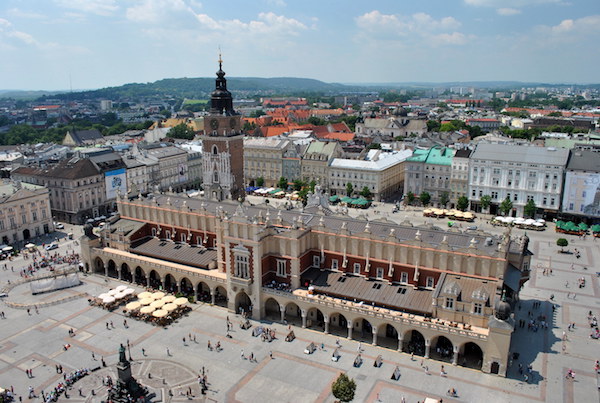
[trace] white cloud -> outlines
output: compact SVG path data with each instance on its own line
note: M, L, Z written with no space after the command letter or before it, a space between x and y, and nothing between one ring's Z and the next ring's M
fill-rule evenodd
M541 26L537 27L538 32L543 36L550 34L551 36L575 39L588 40L592 38L589 34L594 33L600 33L600 15L593 15L575 19L566 19L554 26Z
M38 46L40 45L38 41L34 39L35 38L31 35L24 32L18 31L12 31L7 34L10 37L15 38L29 45L33 45Z
M90 14L94 14L102 16L108 16L112 14L119 9L118 5L116 4L116 0L55 0L55 2L58 6L69 9L73 9L82 12Z
M258 14L258 19L247 22L240 21L239 19L225 20L216 20L205 14L198 14L196 18L201 25L205 28L214 31L230 32L232 36L243 34L272 34L274 33L294 36L298 35L299 31L306 30L307 26L301 22L295 19L286 17L282 15L277 15L272 12Z
M8 14L14 17L24 18L31 19L46 19L45 15L33 12L24 11L17 8L12 8L8 10Z
M520 10L513 8L500 8L496 10L497 14L503 16L510 16L520 14L521 12Z
M132 21L142 23L155 23L163 21L171 14L182 12L193 14L192 7L182 0L143 0L137 2L137 4L126 9L126 17ZM193 2L193 7L199 7L201 6L198 2Z
M425 13L417 13L410 16L406 16L394 14L383 14L377 10L375 10L364 14L356 18L356 24L362 31L360 35L367 38L372 37L382 40L396 40L412 36L422 40L427 44L436 46L442 44L461 45L467 43L467 37L462 33L456 31L462 24L453 17L449 16L437 20Z

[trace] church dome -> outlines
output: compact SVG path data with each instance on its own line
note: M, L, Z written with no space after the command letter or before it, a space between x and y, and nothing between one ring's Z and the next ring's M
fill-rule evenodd
M503 321L508 319L509 318L512 311L510 304L506 301L506 297L503 293L502 299L497 301L495 305L495 314L496 318Z

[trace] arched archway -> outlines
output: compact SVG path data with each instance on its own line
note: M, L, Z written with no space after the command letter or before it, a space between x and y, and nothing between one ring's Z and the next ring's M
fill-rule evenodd
M393 325L389 324L385 324L378 328L378 345L388 348L396 350L398 349L398 331Z
M227 307L228 303L228 298L226 289L220 286L217 286L215 292L215 305L223 307Z
M125 281L132 282L132 274L129 267L127 263L123 263L121 266L121 279Z
M211 303L212 299L211 298L211 294L209 286L205 283L200 281L197 285L196 289L198 297L198 301L207 303ZM216 299L215 297L215 301L216 303Z
M281 319L281 315L280 306L279 302L273 298L270 298L265 301L264 307L265 311L265 318L272 321L278 321Z
M371 323L367 320L365 319L358 319L359 326L358 329L360 334L355 336L360 336L360 340L365 342L368 343L372 343L373 337L372 330L373 332L373 327Z
M453 351L453 344L447 337L443 336L438 336L432 339L430 350L430 358L441 361L452 362L454 352Z
M187 277L183 277L180 281L179 292L183 294L183 295L187 297L195 295L194 294L194 288L191 282Z
M135 267L134 276L135 283L144 286L148 285L147 284L146 274L140 266Z
M301 310L297 304L290 302L285 307L284 320L289 323L299 326L303 325L302 324Z
M330 319L329 331L331 334L343 337L347 337L348 333L348 322L344 315L336 312L330 315Z
M425 356L425 339L423 335L419 331L415 330L411 330L406 333L403 339L404 347L405 352L421 356Z
M171 274L167 274L165 277L164 286L165 290L174 294L178 292L178 284L176 279Z
M460 350L458 364L467 367L476 369L481 370L483 361L483 351L476 343L472 342L467 342Z
M162 282L158 273L154 270L153 269L150 273L149 277L150 281L150 287L154 288L155 289L162 289Z
M118 275L115 262L111 259L108 263L108 276L114 278L118 278Z
M312 306L307 312L307 322L306 326L309 328L317 329L325 332L324 314L318 309Z
M105 269L104 268L104 264L103 260L99 257L97 257L94 262L94 272L104 274Z
M251 313L251 305L252 305L250 297L243 291L241 291L236 295L235 300L235 312L238 313L246 313L250 315Z
M23 239L25 240L29 240L30 238L30 231L29 229L25 229L24 231L23 229Z

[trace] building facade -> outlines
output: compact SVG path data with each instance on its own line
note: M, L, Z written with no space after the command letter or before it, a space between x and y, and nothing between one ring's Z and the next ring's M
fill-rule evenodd
M285 177L283 173L283 156L286 151L292 144L290 141L279 138L246 138L244 141L244 161L245 167L244 171L246 184L255 185L258 178L263 178L265 187L276 187L281 177Z
M528 250L528 238L511 239L507 233L502 237L450 233L437 229L422 229L385 222L359 220L325 214L325 198L318 189L303 212L280 210L274 215L268 208L224 201L203 200L161 195L149 199L119 200L119 213L97 238L88 227L82 241L82 260L87 270L148 286L186 294L201 300L225 307L232 312L246 311L254 318L284 322L363 341L400 351L502 375L506 374L511 336L515 324L511 314L521 286L528 279L531 254Z
M12 172L12 178L17 181L24 182L46 187L49 191L49 197L52 214L56 220L77 224L81 224L87 219L110 214L110 205L107 201L106 177L94 162L87 158L74 157L47 168L21 167Z
M498 207L507 197L511 200L513 208L509 215L524 216L524 205L532 199L540 212L552 218L559 211L563 184L563 177L569 154L569 150L560 148L511 145L505 144L479 144L470 157L469 198L472 208L476 210L480 209L480 200L483 195L491 195L491 214L498 213Z
M451 190L450 182L451 180L451 170L452 162L455 150L444 147L435 146L428 149L415 149L412 157L407 158L405 172L404 193L412 192L418 197L421 193L426 192L431 196L430 203L435 204L440 202L442 194L447 193L449 198Z
M459 198L464 196L468 198L469 172L469 158L473 150L465 149L460 149L454 154L451 167L450 192L450 203L455 206Z
M340 144L336 142L329 142L315 141L310 143L303 154L301 166L303 180L307 182L314 181L324 187L329 186L329 166L334 158L339 158L343 156L343 150Z
M408 150L385 152L381 150L370 150L364 160L335 158L329 168L330 179L329 184L329 190L332 195L347 195L347 184L351 183L355 193L360 193L365 187L369 189L374 200L381 201L403 190L405 171L404 173L405 160L412 155L412 151Z
M571 151L571 155L568 163L566 167L564 188L562 206L561 212L578 216L585 216L595 219L600 218L600 155L595 151L575 149Z
M51 209L50 208L49 191L45 187L19 182L12 182L8 180L3 180L0 184L0 243L6 245L15 244L19 242L26 242L31 239L54 231Z
M389 118L366 118L361 122L357 122L355 128L355 133L359 136L371 137L380 136L393 137L391 138L402 137L406 137L410 135L420 136L427 132L427 127L426 120L421 119L396 116Z

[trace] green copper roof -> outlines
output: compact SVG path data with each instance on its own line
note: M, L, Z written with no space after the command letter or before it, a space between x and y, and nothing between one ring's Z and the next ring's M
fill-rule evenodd
M418 149L414 150L413 156L407 159L407 161L414 162L424 162L430 164L441 165L445 165L450 166L452 163L452 159L454 155L454 150L448 148L432 147L431 149L425 150Z

